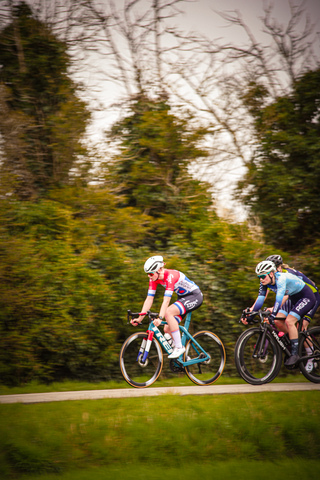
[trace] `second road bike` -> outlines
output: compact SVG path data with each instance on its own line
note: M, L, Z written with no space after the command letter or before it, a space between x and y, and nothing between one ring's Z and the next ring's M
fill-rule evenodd
M270 312L266 310L252 311L244 310L242 318L252 318L251 323L260 323L260 325L249 329L243 332L238 339L235 346L235 362L238 373L246 382L255 385L265 384L274 380L279 373L282 365L282 359L286 360L291 354L291 349L290 340L287 334L281 334L275 326L269 324L267 321ZM320 383L320 326L311 327L306 330L301 330L301 322L299 322L299 342L298 353L300 358L296 365L304 376L310 381L314 383ZM312 353L307 355L306 347L309 347Z

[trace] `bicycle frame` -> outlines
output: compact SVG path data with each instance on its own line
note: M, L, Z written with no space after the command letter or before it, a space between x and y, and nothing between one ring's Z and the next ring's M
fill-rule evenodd
M266 332L268 331L273 337L283 352L289 357L291 353L280 337L278 335L279 331L276 327L271 325L264 320L267 316L267 311L260 310L257 314L259 314L261 322L260 325L260 330L262 333L262 337L260 342L255 347L253 355L259 358L264 355L268 345L268 341L266 338ZM298 321L299 324L298 329L299 338L301 336L305 337L303 341L307 341L309 334L307 330L302 331L302 321ZM308 355L303 357L299 358L299 363L314 357ZM276 320L284 320L284 318L276 318ZM252 314L253 312L249 312Z
M202 363L210 359L209 355L207 353L188 331L190 325L191 319L191 312L187 313L185 322L184 326L180 325L179 324L179 328L182 333L181 338L182 345L185 346L188 339L192 339L192 345L198 354L198 357L190 360L184 361L179 359L175 359L183 367L192 365ZM145 338L142 343L138 354L137 361L139 361L139 358L142 354L142 363L146 362L149 352L150 348L154 335L163 348L168 354L172 353L173 349L162 334L158 327L154 325L154 324L152 319L147 330L148 337L146 341ZM149 318L155 317L155 314L151 314L151 312L148 312ZM162 321L160 326L166 325L168 322ZM204 357L199 358L202 352Z

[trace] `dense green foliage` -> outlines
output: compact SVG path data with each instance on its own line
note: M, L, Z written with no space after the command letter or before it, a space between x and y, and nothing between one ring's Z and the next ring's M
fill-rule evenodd
M21 199L34 199L47 193L48 189L54 185L70 183L70 170L77 168L78 172L87 166L85 160L79 161L86 151L80 141L90 115L85 105L77 95L77 86L67 74L70 61L65 44L57 39L42 22L34 18L30 9L24 2L13 8L13 21L0 32L0 102L2 113L0 120L1 145L3 152L0 172L2 176L6 175L8 184L6 190L15 189Z
M250 460L263 462L272 460L274 469L278 462L299 458L312 462L320 460L319 392L302 392L258 393L254 395L225 395L195 396L165 395L150 397L61 402L27 405L19 404L1 405L2 421L0 427L0 478L23 478L23 474L36 475L42 473L65 473L91 467L111 466L116 467L144 465L147 472L160 465L163 469L187 466L194 463L213 466L220 461ZM167 452L173 445L177 447L171 455Z
M114 125L111 131L111 138L119 147L119 155L115 156L108 172L109 178L114 184L119 198L118 203L119 207L135 207L142 213L148 215L149 221L149 227L146 232L145 242L152 246L156 237L159 246L166 246L171 237L178 233L187 236L194 228L194 222L205 222L207 218L207 211L212 205L212 199L209 193L210 184L205 184L195 180L188 170L193 160L203 158L208 154L197 146L206 133L203 129L192 128L192 117L180 119L173 115L165 98L152 101L145 95L141 95L133 99L129 113L123 120Z
M255 157L250 161L247 174L240 184L240 188L245 194L243 198L246 204L250 206L250 211L260 219L268 241L277 247L294 252L301 252L319 239L320 227L319 219L320 215L320 120L319 113L320 91L320 70L311 71L295 82L291 93L268 106L264 106L264 100L267 93L259 85L251 84L245 100L255 120L258 147Z

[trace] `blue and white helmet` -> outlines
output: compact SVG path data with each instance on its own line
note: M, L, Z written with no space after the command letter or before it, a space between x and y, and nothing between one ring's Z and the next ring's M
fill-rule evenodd
M257 275L268 274L272 272L276 272L277 269L275 264L274 263L274 262L267 260L265 260L257 264L255 271Z
M145 262L144 266L144 270L147 274L151 273L155 273L161 268L164 266L163 257L159 255L151 257Z

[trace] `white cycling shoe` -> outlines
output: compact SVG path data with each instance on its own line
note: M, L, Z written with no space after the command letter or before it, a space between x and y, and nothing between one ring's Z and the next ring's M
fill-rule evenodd
M178 358L185 352L185 347L183 346L180 348L174 347L173 351L168 357L169 359L173 359Z

